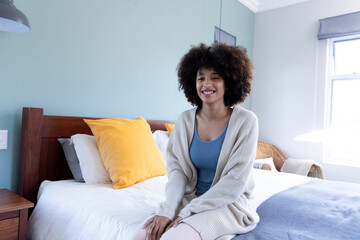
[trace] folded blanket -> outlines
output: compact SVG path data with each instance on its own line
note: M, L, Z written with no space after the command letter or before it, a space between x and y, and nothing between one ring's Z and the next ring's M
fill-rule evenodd
M324 173L321 165L318 163L312 160L296 159L292 158L288 158L284 163L280 171L284 172L297 174L317 178L324 179ZM311 173L310 170L313 165L314 169Z

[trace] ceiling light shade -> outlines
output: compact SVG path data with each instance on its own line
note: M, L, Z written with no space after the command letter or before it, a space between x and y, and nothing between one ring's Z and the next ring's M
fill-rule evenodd
M26 16L14 6L13 1L14 0L0 0L0 31L11 32L20 33L29 32L30 30L30 24Z

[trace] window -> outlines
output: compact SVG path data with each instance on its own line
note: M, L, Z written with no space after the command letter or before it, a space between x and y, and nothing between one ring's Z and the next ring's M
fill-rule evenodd
M334 163L337 162L343 164L360 166L360 35L354 35L349 37L335 38L329 40L330 58L328 62L327 94L325 114L325 129L328 129L328 136L324 144L325 156L325 161Z

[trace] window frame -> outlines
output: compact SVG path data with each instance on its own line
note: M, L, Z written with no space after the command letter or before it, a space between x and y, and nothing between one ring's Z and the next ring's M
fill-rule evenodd
M360 33L355 35L340 37L332 38L328 39L327 44L328 54L326 64L327 73L326 74L324 97L324 118L323 127L324 131L329 133L331 130L332 104L333 102L333 85L334 81L343 81L356 79L360 79L360 73L344 74L335 75L335 54L334 56L335 43L338 42L356 40L360 39ZM350 160L338 159L331 158L330 153L331 148L330 144L326 141L324 141L322 154L324 162L330 164L337 164L347 166L353 166L360 167L360 162L355 162Z

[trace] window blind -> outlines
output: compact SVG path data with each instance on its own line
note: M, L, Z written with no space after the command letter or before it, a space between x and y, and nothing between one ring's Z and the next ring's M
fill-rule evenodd
M351 13L343 15L322 19L319 20L320 26L319 24L319 28L318 35L317 36L319 40L324 39L338 37L346 36L356 34L360 34L360 12L353 12L355 13Z

